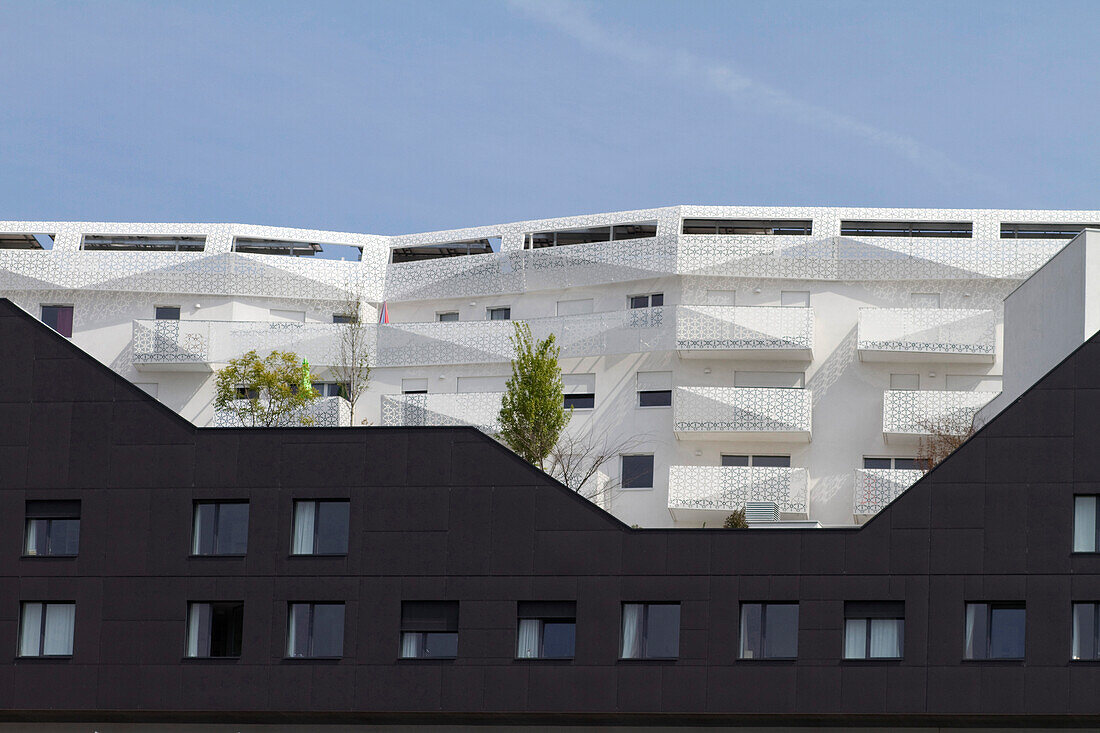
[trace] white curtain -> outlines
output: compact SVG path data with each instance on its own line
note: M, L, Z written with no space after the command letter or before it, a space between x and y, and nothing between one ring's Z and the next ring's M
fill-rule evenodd
M521 619L519 623L519 627L516 658L535 658L539 656L539 632L540 622L536 619Z
M293 547L292 554L304 555L313 554L316 507L316 502L310 501L301 501L295 503L295 513Z
M46 620L43 644L43 655L71 655L73 650L73 639L75 616L75 604L46 604Z
M844 659L863 659L866 655L866 619L847 619L845 625Z
M981 644L985 643L985 639L975 640L975 630L977 615L980 612L984 613L985 608L983 604L967 604L966 611L965 646L965 658L970 659L980 658L975 655L975 642ZM984 653L980 656L984 657Z
M870 658L897 658L901 656L901 632L902 623L896 619L870 619Z
M624 604L623 608L622 631L622 641L621 658L627 659L642 657L642 623L644 606L640 604Z
M1075 500L1074 525L1074 552L1096 552L1096 532L1097 496L1077 496Z
M297 623L298 618L301 613L308 613L308 606L301 604L291 604L288 623L287 645L286 654L287 658L299 656L304 656L297 653Z
M203 528L201 518L202 517L201 506L196 505L194 509L193 532L193 539L191 553L196 556L200 553L202 532Z
M26 524L26 538L24 552L25 555L37 555L37 532L38 522L34 520L28 520Z
M402 634L401 655L402 658L418 658L421 656L423 647L423 634L415 632L406 632Z
M38 656L41 652L39 645L41 633L42 615L42 603L24 603L23 608L23 614L20 644L20 656Z
M200 620L201 615L200 610L201 604L191 604L189 608L188 630L187 657L199 657L199 642Z

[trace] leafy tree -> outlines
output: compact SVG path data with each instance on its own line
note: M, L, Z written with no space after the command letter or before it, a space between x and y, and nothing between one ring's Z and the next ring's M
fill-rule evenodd
M541 469L571 417L572 410L564 410L563 389L558 358L560 350L552 333L538 342L533 338L528 323L517 322L511 340L513 345L512 374L507 383L500 413L500 439L520 456Z
M305 363L295 353L274 351L262 360L253 349L216 372L214 407L235 417L235 423L244 427L281 427L312 424L312 419L304 415L305 409L321 395L310 384L312 378Z
M342 386L341 393L349 402L352 415L352 424L356 425L355 416L356 403L368 387L371 370L370 361L370 349L373 343L374 330L371 324L364 323L361 317L362 303L360 298L352 296L343 305L344 322L338 325L338 336L335 362L329 370Z
M724 528L729 529L741 529L750 528L746 519L745 509L741 508L728 515L724 523Z

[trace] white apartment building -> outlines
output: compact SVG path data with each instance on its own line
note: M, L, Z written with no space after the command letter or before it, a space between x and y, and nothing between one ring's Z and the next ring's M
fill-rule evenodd
M755 501L784 519L847 525L873 515L921 474L912 464L922 435L941 420L968 420L1001 389L1003 299L1084 228L1100 222L1100 211L964 210L679 206L397 236L384 236L231 224L0 222L0 296L10 298L197 425L225 422L213 409L213 371L247 351L291 350L308 359L326 396L314 410L319 425L471 424L492 431L510 367L512 320L527 320L536 336L554 333L560 346L567 403L575 409L569 431L610 445L629 442L629 454L606 463L602 504L625 522L645 526L719 526L731 511ZM352 416L331 372L346 302L359 298L373 347L371 385Z

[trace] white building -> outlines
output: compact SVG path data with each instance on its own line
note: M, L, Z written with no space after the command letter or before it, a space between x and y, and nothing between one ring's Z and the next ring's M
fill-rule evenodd
M570 430L612 444L632 438L631 456L605 465L608 483L624 483L602 499L627 524L713 527L748 501L774 502L783 519L847 525L873 514L920 475L911 465L921 436L941 418L967 419L1000 391L1002 368L1002 299L1086 226L1096 226L1100 211L956 210L685 206L544 220L395 237L229 224L156 224L0 222L0 293L72 336L75 342L200 426L214 423L212 370L247 351L294 350L330 383L341 313L349 299L361 298L374 345L371 387L351 417L341 397L331 396L315 409L319 424L474 424L491 430L509 369L511 320L527 320L537 336L554 332L561 346L567 401L576 408ZM390 323L374 325L384 302Z

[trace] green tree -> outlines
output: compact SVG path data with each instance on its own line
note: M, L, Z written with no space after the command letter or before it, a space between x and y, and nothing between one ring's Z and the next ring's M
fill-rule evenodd
M228 421L243 427L282 427L312 424L312 419L304 415L305 409L321 395L309 384L313 378L304 362L295 353L274 351L262 360L254 350L232 361L216 372L214 408L233 417Z
M560 351L553 334L536 342L527 323L517 322L511 339L513 346L512 375L507 384L500 413L500 439L520 456L541 469L571 417L572 410L564 410L563 389L558 357Z
M724 528L729 529L739 529L750 528L746 519L745 509L741 508L728 515L724 523Z

